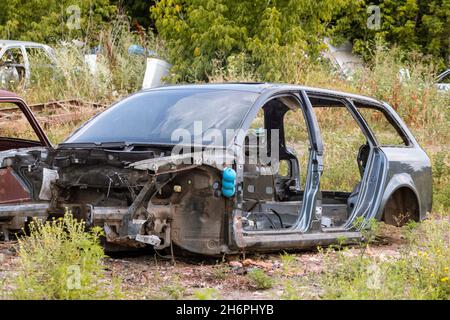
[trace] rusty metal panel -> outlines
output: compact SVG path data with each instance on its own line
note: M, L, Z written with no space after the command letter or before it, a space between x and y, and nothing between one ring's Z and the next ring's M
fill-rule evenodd
M17 203L21 202L30 201L31 199L29 191L23 186L15 176L11 168L7 168L5 169L0 169L0 204Z

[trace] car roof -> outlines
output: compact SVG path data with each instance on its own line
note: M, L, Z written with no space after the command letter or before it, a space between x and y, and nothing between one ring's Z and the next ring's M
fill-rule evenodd
M14 93L9 91L3 90L0 89L0 98L12 98L21 99L18 95Z
M279 91L285 91L293 90L298 91L302 90L311 93L330 95L343 98L347 98L369 102L377 104L383 104L383 102L379 100L366 96L354 94L338 91L320 88L310 87L306 86L277 83L247 82L238 82L232 83L218 83L198 84L168 85L160 87L142 90L141 92L145 92L161 90L177 90L181 89L212 90L226 90L245 91L259 93L261 94L270 91L276 92Z
M442 79L443 78L449 74L450 74L450 68L448 68L448 69L444 71L441 73L436 77L437 81L441 81Z
M332 90L303 86L282 84L267 83L217 83L213 84L200 84L178 85L172 85L143 90L139 92L145 92L167 90L194 89L199 90L224 90L245 91L259 93L261 94L267 91L279 91L284 89L287 90L303 90L312 93L324 94L339 97L356 99L357 100L361 100L378 104L382 103L381 101L365 96L341 92ZM17 98L21 98L14 93L0 89L0 97Z
M28 41L10 40L4 40L0 39L0 46L17 45L34 46L42 47L46 47L46 45L44 44L33 42Z

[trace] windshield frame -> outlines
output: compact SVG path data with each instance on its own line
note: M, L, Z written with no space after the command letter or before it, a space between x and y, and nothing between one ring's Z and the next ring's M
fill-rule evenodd
M245 90L234 88L209 88L205 87L199 88L185 88L173 86L160 87L162 88L142 90L122 98L110 105L108 108L97 114L85 122L74 131L58 145L58 148L107 148L114 144L114 147L149 146L172 147L176 145L197 148L207 148L226 149L233 145L238 133L243 127L249 114L259 100L261 92L250 90ZM237 127L233 130L235 131L228 141L225 138L225 143L221 145L209 144L195 144L193 141L189 144L178 143L176 142L170 143L150 141L149 142L141 141L107 141L98 143L94 142L67 142L84 128L95 120L99 116L108 110L123 102L123 101L140 94L152 92L167 92L169 95L171 91L196 91L201 92L229 92L230 96L232 96L234 92L248 93L249 96L253 94L255 99L247 106L247 110L242 114L242 118L236 123ZM204 136L208 129L201 134Z

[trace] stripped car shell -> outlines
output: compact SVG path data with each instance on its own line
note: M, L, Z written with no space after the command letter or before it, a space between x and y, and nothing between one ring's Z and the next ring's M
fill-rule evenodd
M19 82L24 81L26 87L30 83L32 74L32 69L38 67L43 67L51 70L56 62L55 54L52 48L44 44L26 41L4 40L0 39L0 88L7 88L11 86L11 84L17 85ZM31 52L39 53L50 65L33 65Z
M400 226L408 220L421 221L431 209L431 162L401 119L389 105L371 98L327 90L297 86L255 83L171 86L142 91L122 100L83 125L59 146L53 148L23 100L10 93L0 91L0 102L15 103L32 125L40 141L0 138L0 224L4 239L21 229L34 217L45 219L62 215L68 211L91 226L98 225L105 229L105 245L111 249L152 246L159 251L173 245L193 253L215 256L227 253L296 249L332 244L343 238L354 240L361 238L360 230L355 229L355 219L362 219L367 222L372 218ZM337 101L350 112L366 138L357 159L362 177L352 193L321 190L320 181L323 170L324 147L314 108L323 105L332 105ZM267 144L275 143L278 149L277 157L290 163L287 176L274 172L272 165L258 162L250 165L244 161L251 146L246 134L235 134L227 137L224 145L195 144L185 147L181 153L173 154L174 142L168 143L169 133L178 126L192 131L191 123L202 120L210 128L248 131L260 111L264 111L264 129L280 131L279 136L267 134ZM287 110L301 110L305 119L310 147L304 188L300 185L298 158L286 145L283 121ZM380 110L395 128L404 141L405 146L385 146L380 144L358 109L362 107ZM236 171L235 192L226 197L221 190L222 176L226 167ZM263 150L256 146L259 153Z

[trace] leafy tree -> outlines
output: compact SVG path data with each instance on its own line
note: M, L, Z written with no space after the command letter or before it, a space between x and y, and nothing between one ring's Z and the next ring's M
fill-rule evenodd
M58 42L58 40L76 38L94 38L99 31L99 26L103 25L109 19L116 13L116 7L110 4L109 0L62 0L58 1L46 0L9 0L0 2L0 37L10 39L26 40L50 43Z
M370 54L376 39L380 39L390 44L394 44L406 51L420 51L425 54L431 54L442 62L450 58L450 0L384 0L380 1L359 0L349 3L341 15L336 17L332 24L333 33L337 35L336 39L349 38L354 42L354 50L367 58ZM381 16L380 29L371 29L367 27L367 20L370 14L366 11L370 5L379 5Z
M171 61L174 66L173 70L178 76L178 80L204 80L212 70L215 59L223 65L227 64L228 59L243 52L248 53L249 63L254 64L263 79L274 81L280 80L282 72L277 67L281 57L288 53L314 58L318 56L323 46L323 37L327 31L327 24L331 22L334 16L347 6L350 0L278 0L272 1L258 0L161 0L150 9L159 33L166 41Z
M123 8L126 12L126 14L130 16L132 24L135 28L139 29L144 28L148 30L154 28L154 24L153 20L149 17L150 8L155 4L155 0L114 0L114 2L119 8Z
M447 59L447 64L450 64L450 0L437 0L425 1L421 0L419 3L419 10L417 35L419 40L419 44L424 52Z

